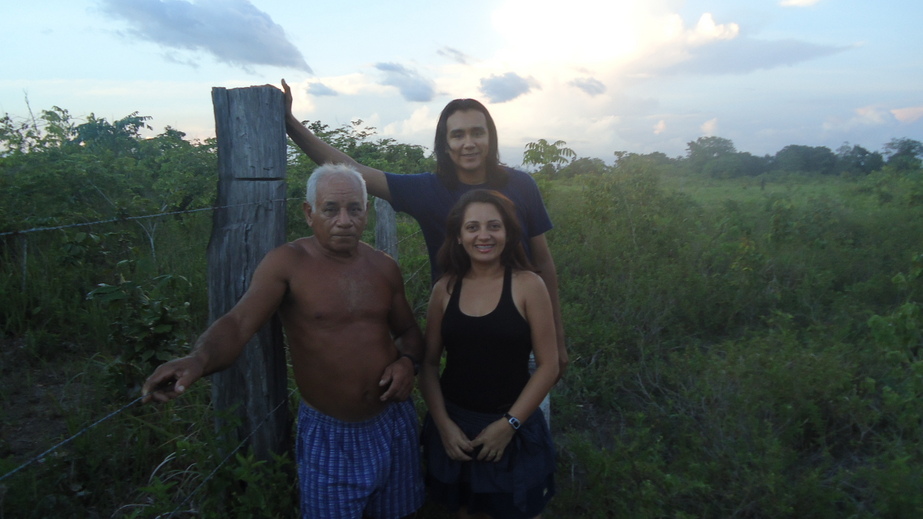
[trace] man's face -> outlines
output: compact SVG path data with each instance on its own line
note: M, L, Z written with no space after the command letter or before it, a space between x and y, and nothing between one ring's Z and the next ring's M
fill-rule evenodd
M307 222L313 229L315 238L322 247L337 255L351 255L356 251L367 220L367 207L363 204L362 187L356 179L343 175L336 175L322 179L317 186L316 209L306 202L303 206Z
M489 150L489 132L487 126L486 116L480 112L475 110L455 111L446 119L448 151L451 159L458 169L464 172L473 173L485 172L486 160Z

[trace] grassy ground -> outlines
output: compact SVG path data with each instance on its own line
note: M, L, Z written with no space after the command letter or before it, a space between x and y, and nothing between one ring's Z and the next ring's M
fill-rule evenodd
M553 392L552 427L559 452L558 491L546 517L831 517L914 517L922 512L923 454L919 447L923 369L919 354L921 273L911 259L920 252L919 230L923 217L904 178L807 180L780 179L698 180L662 175L656 181L643 175L545 184L545 195L557 227L549 236L558 267L572 363L565 379ZM144 328L110 328L117 319L144 314L143 297L118 312L90 311L84 294L99 280L96 268L128 276L108 258L122 259L104 239L98 244L69 240L71 269L51 278L39 267L30 281L51 295L82 290L58 309L8 289L5 300L30 310L8 324L39 323L3 345L0 372L0 474L132 399L132 375L149 369L138 357L152 338ZM71 446L0 485L0 510L5 517L147 517L155 510L171 511L217 467L230 446L212 429L207 390L185 396L181 405L132 409L89 433ZM286 516L292 509L285 463L262 465L244 455L223 466L195 499L195 506L226 516ZM401 220L401 257L410 300L421 320L429 290L428 265L414 224ZM166 244L157 251L175 270L196 262L172 255ZM142 283L147 300L173 300ZM205 320L200 314L189 321L190 339ZM193 280L185 298L202 297L201 287ZM66 328L74 315L97 324ZM428 503L424 517L447 517ZM123 341L104 339L116 331Z

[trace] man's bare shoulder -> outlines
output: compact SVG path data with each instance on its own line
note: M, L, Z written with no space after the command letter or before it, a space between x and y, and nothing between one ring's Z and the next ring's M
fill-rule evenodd
M277 264L303 260L311 255L311 249L310 242L313 238L301 238L294 241L285 243L274 248L267 253L263 261Z
M380 250L376 249L370 245L364 242L359 242L359 252L361 256L365 258L377 268L388 269L399 269L397 262L388 254Z
M279 246L276 250L285 251L290 254L310 254L314 250L314 246L316 241L314 237L310 236L311 237L303 237Z

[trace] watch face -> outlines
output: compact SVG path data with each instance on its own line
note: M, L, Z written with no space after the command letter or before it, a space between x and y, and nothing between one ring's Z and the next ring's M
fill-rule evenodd
M519 420L515 417L509 416L508 420L510 424L513 428L518 430L519 429L521 424Z

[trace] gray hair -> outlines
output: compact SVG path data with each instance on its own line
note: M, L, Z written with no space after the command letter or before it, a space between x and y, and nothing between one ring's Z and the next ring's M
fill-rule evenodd
M328 163L321 166L314 170L307 180L305 201L312 207L316 209L317 193L317 187L321 180L325 178L341 175L351 176L359 182L362 193L362 200L363 206L367 205L368 199L366 184L365 180L359 172L351 166L344 164L332 164Z

